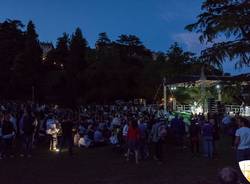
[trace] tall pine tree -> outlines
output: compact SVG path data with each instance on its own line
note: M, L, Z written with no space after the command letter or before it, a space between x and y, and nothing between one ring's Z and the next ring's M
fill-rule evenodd
M71 72L75 74L77 74L85 69L87 64L86 59L87 42L85 38L83 37L82 32L80 28L77 28L73 34L72 33L69 49L70 47L69 59L68 68L69 72Z
M69 105L74 106L76 105L77 101L78 98L84 94L84 85L82 77L85 70L87 66L86 56L87 46L87 42L85 38L83 37L82 32L80 28L77 28L73 34L72 34L69 47L70 49L69 53L68 62L65 67L67 75L67 85L68 93Z
M34 23L32 21L28 21L27 29L25 33L25 43L23 52L19 54L16 58L14 62L13 71L14 80L16 81L16 86L17 84L20 88L20 92L23 92L23 95L27 97L31 96L32 90L33 87L37 89L38 92L40 77L42 77L42 63L41 65L42 57L42 50L41 50L38 38L38 34L36 32Z
M18 20L7 20L1 23L0 24L0 82L1 80L0 87L0 96L7 98L10 98L14 96L15 91L14 87L16 86L11 82L14 81L10 78L14 75L12 74L13 68L13 63L16 57L23 51L24 45L24 34L22 28L25 26Z
M56 48L52 50L48 53L48 56L46 60L47 65L52 66L54 66L50 68L52 68L58 70L58 68L63 69L66 64L68 64L69 54L69 44L70 40L68 35L67 33L63 33L63 35L57 39Z
M69 52L69 37L67 33L63 33L62 37L59 37L57 41L56 49L57 59L59 63L65 65L67 63Z

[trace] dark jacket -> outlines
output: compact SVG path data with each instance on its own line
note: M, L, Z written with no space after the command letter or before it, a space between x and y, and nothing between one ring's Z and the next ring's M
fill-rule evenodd
M30 115L28 115L24 117L23 121L23 125L22 129L24 133L24 134L28 135L32 135L34 132L35 131L35 127L34 122L35 122L35 118Z
M61 122L62 134L63 136L70 137L72 136L72 132L73 126L74 126L72 121L70 121L66 120L68 121L63 121Z
M4 121L2 125L2 136L9 135L7 134L12 134L14 132L14 128L13 124L9 121Z

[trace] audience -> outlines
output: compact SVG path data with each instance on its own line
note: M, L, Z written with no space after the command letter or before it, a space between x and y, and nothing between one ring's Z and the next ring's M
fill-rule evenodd
M183 149L189 139L191 153L195 156L202 154L209 159L214 159L216 145L214 141L218 141L220 136L220 126L221 122L216 118L216 114L207 117L203 114L198 114L191 115L190 119L184 122L182 116L170 112L166 113L162 113L162 109L157 107L131 104L115 105L96 105L80 106L78 110L73 110L51 105L41 105L29 103L13 103L9 102L0 104L0 159L19 155L22 157L31 157L33 152L34 146L39 146L39 142L48 140L49 149L52 151L61 152L67 147L69 155L73 155L73 150L74 144L80 147L88 148L109 145L114 145L115 148L120 148L128 160L134 155L136 164L143 160L147 159L151 156L160 163L163 163L164 157L164 149L166 142L171 143L171 139L174 147ZM222 123L223 127L227 132L224 136L231 135L237 154L237 161L250 160L250 131L248 120L240 117L231 117L227 114ZM221 184L236 184L238 180L236 172L230 168L224 168L219 174L219 180ZM199 150L201 142L203 146L203 151ZM151 144L153 149L150 152ZM191 122L189 126L188 122Z

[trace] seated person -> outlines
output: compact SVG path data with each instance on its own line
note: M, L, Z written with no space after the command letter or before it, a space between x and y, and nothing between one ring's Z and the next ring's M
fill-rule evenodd
M94 133L94 143L97 147L98 146L104 145L104 140L103 135L99 128L97 128Z
M86 147L87 148L92 146L93 145L93 141L90 139L89 139L88 135L84 135L84 136L80 138L78 143L79 145L79 147Z
M78 128L78 134L81 136L79 137L83 137L86 132L86 128L85 128L83 123L81 123Z

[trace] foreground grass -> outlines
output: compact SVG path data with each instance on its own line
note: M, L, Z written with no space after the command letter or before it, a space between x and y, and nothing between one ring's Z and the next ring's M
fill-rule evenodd
M45 148L40 150L36 150L32 158L21 158L19 157L0 160L0 183L7 184L64 184L90 184L94 183L113 184L113 183L120 184L146 183L157 184L187 184L197 183L200 181L205 182L212 182L216 181L217 171L226 166L232 166L236 168L235 157L233 152L230 147L230 143L228 139L223 139L218 144L218 151L219 155L218 159L212 160L208 160L202 157L193 158L188 149L183 151L174 149L170 146L166 146L165 155L165 163L161 165L152 160L144 161L137 165L133 162L126 162L124 156L114 151L109 147L89 149L79 149L75 150L75 154L72 158L66 153L59 154L48 152Z

